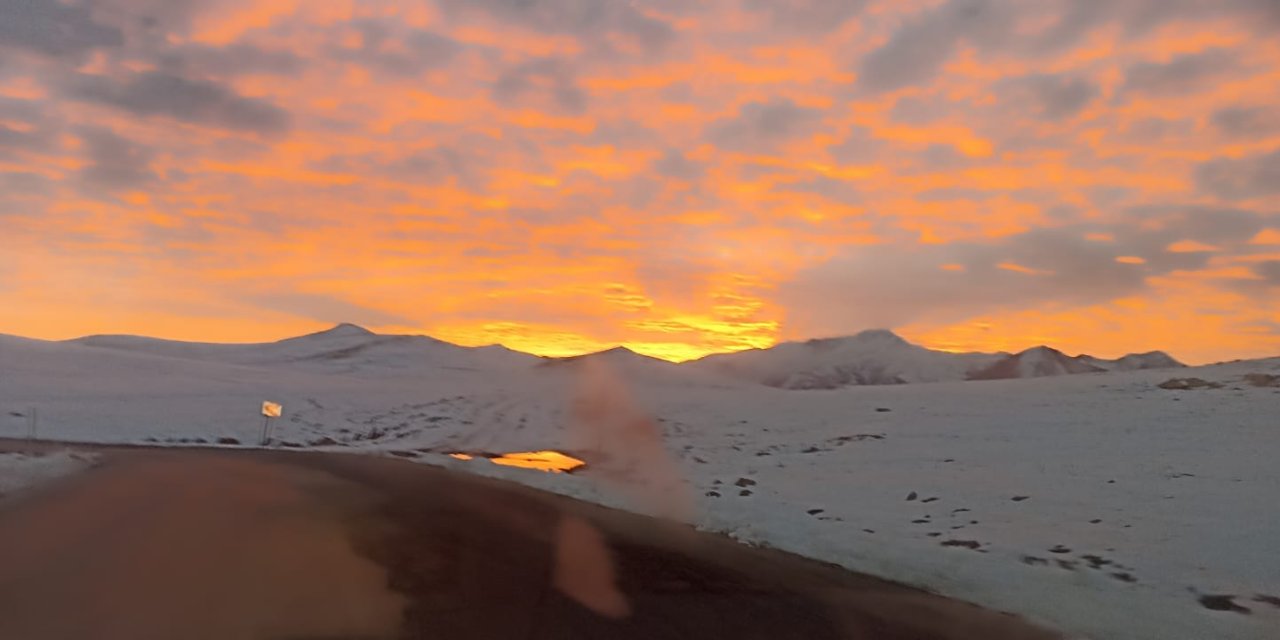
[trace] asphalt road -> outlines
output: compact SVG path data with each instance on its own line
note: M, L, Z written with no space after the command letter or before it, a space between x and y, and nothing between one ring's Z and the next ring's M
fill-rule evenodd
M1014 618L775 551L752 549L717 536L496 481L449 472L406 461L360 456L293 452L103 448L96 468L0 505L0 639L329 639L346 638L659 639L851 638L871 640L1046 640L1057 637Z

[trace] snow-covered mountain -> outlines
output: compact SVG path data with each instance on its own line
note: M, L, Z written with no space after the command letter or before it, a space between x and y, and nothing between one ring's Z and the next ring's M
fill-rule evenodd
M1081 354L1078 359L1101 369L1109 371L1128 371L1148 369L1175 368L1181 368L1187 366L1162 351L1153 351L1149 352L1129 354L1114 360L1103 359Z
M674 363L635 352L625 347L617 347L607 350L575 356L554 358L544 358L537 365L538 369L545 372L561 372L572 375L581 375L583 366L602 366L612 373L630 381L643 380L653 383L705 386L721 386L742 384L738 380L727 378L719 373L683 364Z
M1003 358L987 367L970 373L968 377L972 380L1027 378L1101 372L1105 370L1086 361L1079 357L1071 357L1055 349L1045 346L1037 346Z
M1128 371L1148 369L1176 368L1185 366L1164 352L1156 351L1137 354L1130 354L1114 360L1103 359L1087 355L1069 356L1053 348L1041 345L1006 357L982 369L971 373L968 379L981 380L1040 377L1109 371Z
M669 370L679 366L670 362L635 352L625 347L620 346L602 351L567 357L548 357L538 364L542 367L558 368L571 367L590 361L602 362L617 367L643 367L661 370Z
M1163 352L1131 354L1115 360L1107 360L1085 355L1072 357L1047 346L1034 347L1019 353L955 353L932 350L910 343L888 330L868 330L849 337L783 343L771 348L708 356L690 365L738 378L786 389L830 389L858 385L877 385L951 381L1041 377L1107 371L1124 371L1184 366Z
M426 336L414 335L380 335L353 324L340 324L328 330L269 343L251 344L222 344L175 341L133 336L99 335L70 340L69 344L175 358L257 366L290 366L312 370L348 372L402 372L406 370L438 367L479 369L528 367L539 358L497 345L481 347L463 347Z
M1072 357L1044 345L1018 353L956 353L932 350L909 342L888 330L867 330L852 336L783 343L770 348L708 356L693 362L675 364L619 347L596 353L563 358L540 357L499 346L464 347L423 335L382 335L352 324L341 324L324 331L268 343L250 344L224 344L177 341L124 335L97 335L56 343L86 349L232 365L287 369L313 373L356 373L364 375L429 375L442 369L484 371L530 369L547 373L576 371L583 362L597 362L628 378L638 377L675 384L689 383L717 385L751 383L786 389L833 389L850 386L1038 377L1106 371L1125 371L1184 366L1163 352L1134 353L1112 361L1087 355Z
M854 385L876 385L963 380L971 372L995 363L1008 354L952 353L932 350L910 343L888 330L868 330L849 337L783 343L771 348L708 356L688 365L775 387L791 389L831 389Z

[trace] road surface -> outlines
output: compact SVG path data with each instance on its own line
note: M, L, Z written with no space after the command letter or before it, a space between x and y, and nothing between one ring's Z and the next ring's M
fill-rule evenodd
M597 638L690 639L1047 640L1057 637L1014 618L777 552L749 548L717 536L488 479L453 473L406 461L352 455L259 451L98 448L101 463L91 470L0 505L0 639L329 639L347 638L548 639Z

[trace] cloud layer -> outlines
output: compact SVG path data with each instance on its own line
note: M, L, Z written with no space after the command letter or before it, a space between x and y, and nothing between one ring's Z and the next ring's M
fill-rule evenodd
M1193 361L1280 352L1280 75L1279 12L1272 0L1178 1L994 0L892 1L452 0L301 3L294 0L0 0L0 329L49 338L112 330L206 339L259 339L307 330L342 318L474 344L497 342L542 353L567 354L620 344L672 359L889 325L931 346L961 349L1020 348L1041 342L1102 355L1159 347Z

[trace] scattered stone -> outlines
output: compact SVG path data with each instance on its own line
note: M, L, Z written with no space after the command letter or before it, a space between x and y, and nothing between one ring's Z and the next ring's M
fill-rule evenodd
M947 458L949 459L944 459L943 462L950 463L955 462L955 459Z
M722 485L722 481L718 479L714 479L712 483L714 485Z
M870 534L874 534L875 532L875 530L869 529L863 529L863 531Z
M740 496L744 497L749 496L753 494L752 490L744 489L739 492L739 496Z
M406 458L415 458L419 457L419 453L412 451L396 450L394 451L390 451L389 453L394 456Z
M216 440L216 444L227 445L238 445L241 443L238 439L230 437L221 437Z
M920 502L924 503L928 503L936 501L940 499L936 497L931 497L924 499Z
M1233 595L1200 595L1197 601L1204 607L1211 610L1220 611L1230 611L1238 613L1247 614L1251 613L1251 610L1235 603Z
M1098 524L1102 522L1102 520L1100 519L1093 519L1088 522L1091 524Z
M1078 564L1077 562L1058 559L1056 559L1055 562L1059 567L1065 570L1071 571L1075 571Z
M1127 572L1113 572L1108 575L1114 578L1123 582L1130 583L1136 583L1138 579L1131 574Z
M1172 378L1156 385L1160 388L1168 390L1187 390L1202 389L1206 388L1211 389L1218 389L1224 386L1220 383L1207 381L1199 378L1189 377L1191 378Z
M1280 597L1262 594L1258 594L1252 599L1255 601L1261 603L1269 604L1274 607L1280 608Z
M1251 385L1257 387L1280 387L1280 375L1276 375L1260 373L1250 373L1243 376L1242 380Z
M25 414L21 412L15 411L13 411L8 414L12 417L19 417L17 418L25 417Z
M312 446L331 446L338 445L339 442L330 437L326 436L319 439L310 442L309 444Z
M977 550L981 547L981 543L971 540L961 540L949 539L941 542L940 545L946 547L964 547L973 550Z
M1028 555L1023 555L1020 559L1023 563L1032 566L1047 566L1049 561L1046 559Z
M1086 561L1091 568L1095 569L1099 569L1106 565L1112 564L1112 561L1093 554L1087 554L1080 556L1082 560Z
M818 508L816 509L810 509L806 511L810 515L815 515L820 514L825 512L825 509Z
M919 524L930 523L930 520L926 519L916 519L911 521L913 522L911 523Z
M911 492L910 492L906 498L906 501L913 501L917 500L918 496L917 492L913 491Z
M1059 544L1048 550L1049 552L1057 554L1061 554L1070 553L1071 549L1064 546L1064 545Z
M304 446L299 443L290 441L285 441L279 443L281 447L294 448L300 448Z
M801 453L806 453L804 454L813 453L828 451L826 449L822 449L815 446L811 446L801 451Z
M929 537L939 537L943 534L940 532L931 532L926 534Z
M858 442L868 440L882 440L885 438L884 434L857 434L853 435L841 436L829 440L826 442L838 445L843 445L852 442Z
M958 508L952 510L951 513L954 514L965 512L969 512L971 510L967 508Z
M1117 482L1113 479L1107 481L1107 484L1114 484Z
M1020 502L1029 499L1029 496L1015 496L1010 499L1015 502Z
M892 410L889 408L882 407L878 407L874 410L877 412L889 412Z
M736 487L741 487L756 486L757 482L748 478L741 477L734 483Z
M708 491L705 495L709 497L721 497L720 493L716 491Z

